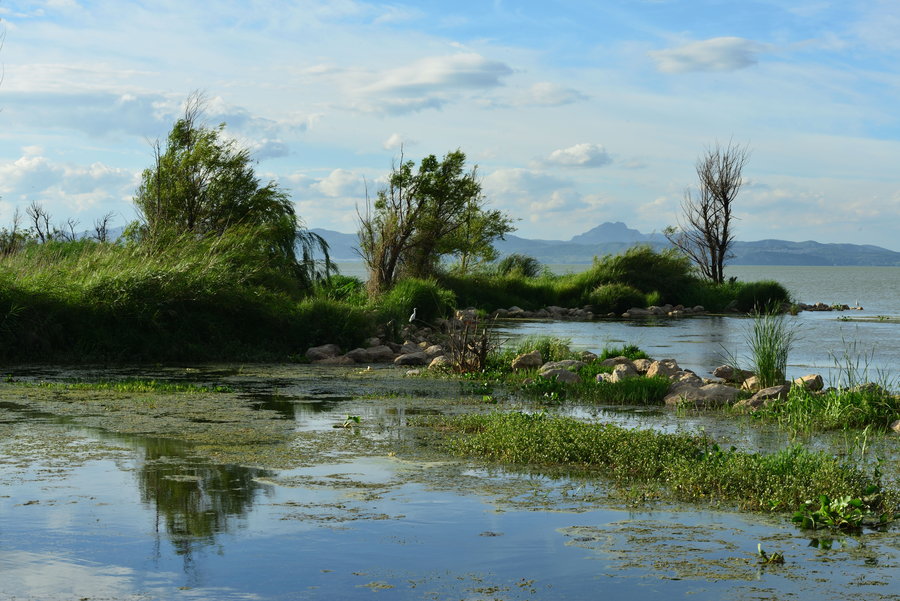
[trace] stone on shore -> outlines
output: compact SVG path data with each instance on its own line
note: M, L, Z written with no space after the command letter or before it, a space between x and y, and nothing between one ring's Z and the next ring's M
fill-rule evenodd
M527 369L540 367L543 363L543 359L539 349L531 352L518 355L512 362L511 366L513 370Z
M309 348L306 352L306 358L313 362L331 358L338 356L340 353L340 347L335 344L328 344Z

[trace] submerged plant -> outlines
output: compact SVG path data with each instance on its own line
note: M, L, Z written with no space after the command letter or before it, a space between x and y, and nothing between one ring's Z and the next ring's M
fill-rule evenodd
M883 526L894 520L896 516L890 512L879 512L872 510L881 502L880 489L877 485L873 484L866 488L864 495L859 498L848 496L833 498L823 494L818 497L818 509L815 502L810 500L805 502L804 508L796 512L791 520L804 529L826 529L854 532L862 531L863 526L876 527Z

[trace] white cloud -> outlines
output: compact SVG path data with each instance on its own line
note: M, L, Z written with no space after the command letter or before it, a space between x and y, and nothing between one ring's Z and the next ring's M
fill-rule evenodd
M757 55L765 50L766 46L754 41L737 37L719 37L701 41L693 42L671 49L649 52L650 57L656 61L658 70L670 73L679 73L695 71L732 71L748 67L757 63Z
M82 214L96 208L100 213L107 212L100 209L101 205L110 209L131 197L139 181L139 174L129 170L117 168L97 162L87 166L57 163L35 153L32 146L25 155L12 162L0 163L0 194L9 206L25 206L32 201L40 202L55 219L62 221L69 218L81 219Z
M504 63L487 59L476 53L458 53L445 56L426 57L408 65L372 74L373 82L361 86L354 91L358 99L352 106L360 111L396 115L416 112L427 109L439 109L452 100L459 98L467 92L488 90L502 85L502 79L512 74L513 70Z
M335 198L352 196L358 198L362 198L365 193L365 185L363 176L344 169L335 169L327 176L312 186L316 190L329 197Z
M568 167L598 167L610 164L613 161L603 146L589 143L580 143L568 148L555 150L545 159L546 164Z
M517 104L552 107L565 105L580 101L587 100L587 96L577 90L554 83L548 82L539 82L532 85L519 100Z
M393 133L383 142L382 147L386 150L397 150L406 147L412 146L416 144L416 141L410 139L406 136L398 133Z

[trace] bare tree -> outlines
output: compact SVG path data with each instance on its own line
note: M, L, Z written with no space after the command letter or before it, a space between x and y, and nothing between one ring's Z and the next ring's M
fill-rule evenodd
M36 201L32 201L26 209L26 213L32 222L35 236L39 239L42 244L53 238L54 231L50 225L50 214Z
M114 212L110 211L105 214L94 222L94 229L95 233L94 238L99 242L104 243L109 241L109 237L108 226L115 214Z
M69 218L66 222L62 224L62 227L56 229L55 233L62 241L73 242L77 240L78 236L75 229L81 221L73 218Z
M686 189L682 204L683 215L676 227L668 227L664 232L669 241L688 256L697 266L704 276L716 283L724 282L724 267L726 260L732 256L730 249L734 239L732 226L734 202L743 184L742 171L750 155L749 147L729 142L725 147L718 144L704 152L695 164L699 182L696 190Z

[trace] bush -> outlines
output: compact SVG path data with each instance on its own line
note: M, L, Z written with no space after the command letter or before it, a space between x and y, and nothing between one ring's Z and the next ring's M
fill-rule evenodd
M454 293L442 287L433 279L427 279L407 278L400 281L377 301L381 316L388 320L393 319L395 323L406 323L415 308L417 320L429 322L439 317L446 317L456 305L456 299Z
M542 271L541 263L533 257L521 254L515 253L504 258L498 263L496 268L497 274L504 276L513 275L529 278L534 278L540 275Z
M778 309L784 303L790 302L790 295L783 285L775 281L767 280L757 282L735 283L735 292L736 308L743 312L760 312Z
M633 307L647 307L647 297L640 291L630 285L619 283L610 283L598 286L588 295L587 302L592 305L595 313L622 313Z

